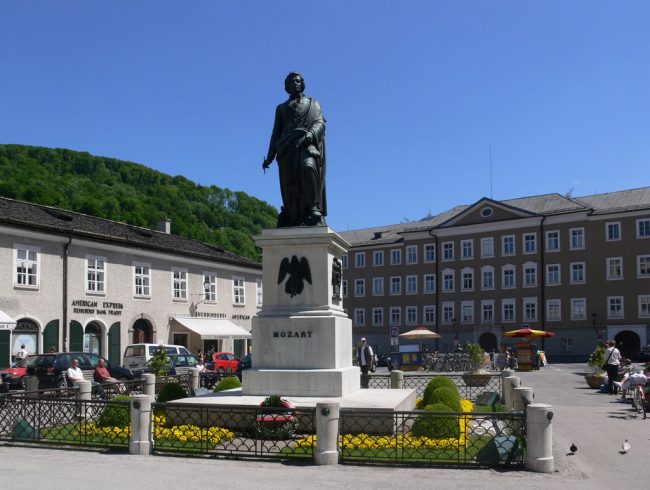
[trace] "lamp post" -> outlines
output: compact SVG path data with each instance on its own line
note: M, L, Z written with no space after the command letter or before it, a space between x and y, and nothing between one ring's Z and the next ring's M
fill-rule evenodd
M597 341L603 340L602 339L602 335L601 335L597 326L597 313L592 313L591 317L592 319L592 325L594 329Z
M195 294L191 296L201 296L204 298L199 301L193 304L194 313L192 314L195 314L198 306L199 305L209 299L210 287L210 282L207 276L204 277L203 288L203 293Z
M458 329L457 325L456 318L452 318L452 328L454 332L454 352L457 348L459 343L458 336Z

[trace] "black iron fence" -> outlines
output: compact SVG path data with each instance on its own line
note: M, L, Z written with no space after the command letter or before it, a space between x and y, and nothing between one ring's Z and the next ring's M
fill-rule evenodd
M156 376L156 392L158 393L162 386L166 384L176 383L183 387L186 393L191 394L191 373L186 373L188 374L184 374L165 376Z
M114 402L106 400L81 400L73 393L70 397L70 390L48 390L42 393L14 394L0 398L0 440L25 443L52 444L86 447L106 447L128 449L130 430L129 402Z
M450 378L458 387L461 398L473 401L477 400L480 396L486 393L497 393L500 398L502 386L502 378L500 373L480 374L453 374L449 373L441 374L435 374L423 373L413 374L405 373L403 385L404 389L415 389L417 398L421 398L428 383L436 376L444 376ZM369 389L391 389L390 374L371 374L369 380Z
M341 463L368 464L388 464L450 466L523 466L525 462L525 437L526 425L524 412L478 413L414 411L405 412L341 410L339 422L340 426Z
M192 455L206 455L248 458L313 459L313 445L300 443L315 433L315 409L269 408L242 406L212 406L176 403L153 404L154 416L154 452L159 453L171 452Z

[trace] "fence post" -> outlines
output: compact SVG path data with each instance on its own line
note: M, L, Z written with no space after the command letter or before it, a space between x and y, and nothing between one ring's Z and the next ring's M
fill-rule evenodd
M86 380L74 382L74 385L78 387L78 394L80 402L87 401L92 399L92 383ZM85 403L79 403L79 415L82 420L85 420L87 407Z
M391 389L403 389L404 385L404 375L403 371L399 370L393 370L390 374Z
M144 381L143 394L151 397L155 397L155 390L156 378L155 374L148 373L141 375Z
M505 369L501 371L501 400L505 405L505 379L508 377L515 376L515 371L510 369Z
M35 398L39 396L39 394L35 393L39 387L39 382L37 376L25 376L25 390L30 398Z
M191 375L191 389L195 392L199 389L200 385L200 370L196 368L189 368L189 371Z
M505 392L504 403L506 410L512 410L513 406L514 388L519 387L520 385L520 378L516 376L510 376L504 379L504 386Z
M521 386L513 389L513 409L516 411L525 411L526 406L533 402L534 397L533 388Z
M336 402L318 402L316 406L316 426L317 442L314 456L316 465L331 465L338 464L339 458L339 425L340 403Z
M552 406L545 404L531 404L527 406L527 444L526 469L537 472L550 473L554 471L554 458L552 454L552 426L551 422L553 417Z
M135 395L131 397L130 403L131 435L129 441L129 454L144 455L150 455L153 447L152 432L152 398L147 395Z

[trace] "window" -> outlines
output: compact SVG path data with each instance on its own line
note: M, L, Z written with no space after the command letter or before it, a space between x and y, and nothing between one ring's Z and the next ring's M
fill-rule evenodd
M401 277L391 277L391 287L390 294L392 295L396 295L401 294Z
M650 317L650 295L639 295L638 298L639 317Z
M233 276L232 280L233 282L233 305L245 305L245 283L243 277L239 277Z
M502 321L505 323L511 323L515 321L515 299L502 299Z
M608 319L620 319L624 317L624 305L622 296L617 296L613 297L607 297L608 307Z
M383 316L384 309L380 307L376 307L372 309L372 325L375 326L382 326L384 323L384 314Z
M623 261L622 257L612 257L606 259L607 275L607 280L618 280L623 279Z
M621 235L620 222L611 222L606 224L606 241L617 241L621 239Z
M425 274L424 277L424 293L427 294L435 293L436 291L436 275L434 274Z
M364 297L365 295L365 279L355 279L355 296L358 297Z
M408 275L410 276L406 276L406 294L417 294L417 276L415 275Z
M40 256L40 248L23 245L14 245L14 269L15 273L14 282L14 287L27 288L39 288Z
M205 301L209 303L213 303L217 302L217 275L206 271L203 275L203 284L205 296ZM262 297L261 299L262 294L261 290L262 286L262 281L258 279L259 286L259 290L256 294L259 296L258 301L259 301L258 305L261 305Z
M356 253L355 254L355 267L357 268L361 268L365 267L365 252L358 252Z
M263 304L263 283L261 279L257 279L259 280L256 280L256 306L261 307ZM207 300L207 295L206 297L206 302Z
M425 244L424 247L424 262L426 263L430 263L435 262L436 258L436 253L435 244Z
M445 324L451 324L455 321L454 308L454 302L442 302L442 322Z
M507 265L502 267L502 289L514 288L516 284L515 275L515 269L514 265Z
M104 294L106 291L105 287L106 275L106 258L104 257L86 256L86 292L89 294Z
M650 238L650 219L644 218L645 219L641 219L637 220L637 238Z
M481 209L480 213L482 217L488 217L492 215L493 213L493 209L490 207L485 207Z
M455 288L454 283L454 271L450 269L445 269L447 270L443 270L443 291L446 292L453 292Z
M470 291L474 289L473 280L474 273L473 269L469 268L462 269L462 291Z
M546 306L546 317L547 321L561 321L561 299L548 299Z
M473 240L469 239L465 240L461 240L461 258L464 259L469 259L473 258Z
M579 284L585 282L585 263L583 262L570 263L571 271L571 284Z
M515 255L515 235L507 235L502 237L502 256Z
M349 255L346 254L342 255L342 266L345 270L346 269L348 268L348 256Z
M342 295L344 298L348 296L348 281L346 280L342 280L342 285L341 287L342 291Z
M382 277L376 277L374 278L373 279L373 296L383 296L384 294L384 278Z
M571 298L571 320L586 320L586 298Z
M494 300L485 300L481 302L481 311L482 309L481 316L482 322L485 323L492 324L494 321Z
M435 305L425 305L423 308L423 319L424 324L429 325L434 325L436 324L436 320Z
M373 266L383 266L384 264L384 252L382 251L373 251Z
M486 237L481 239L481 258L489 258L494 256L494 237Z
M365 309L363 308L355 308L354 313L354 322L355 326L364 326L365 324Z
M537 267L536 263L527 262L523 266L524 278L524 282L523 287L532 287L537 285L537 277L536 275L537 271Z
M571 338L561 338L561 352L565 352L568 353L573 352L573 343Z
M550 252L559 251L560 249L560 231L548 231L546 234L546 251Z
M537 298L523 298L524 314L524 321L537 321Z
M570 230L570 249L574 250L579 249L585 249L584 234L584 228L575 228Z
M560 265L558 264L548 264L547 267L547 284L550 286L557 285L561 284Z
M391 250L391 265L400 265L401 263L401 249L395 249Z
M417 324L417 307L415 306L407 306L406 309L406 322L404 322L408 325L413 325Z
M445 261L449 261L454 260L454 243L452 242L446 242L442 244L443 248L443 260Z
M399 307L391 307L390 310L390 325L397 326L401 324L401 308Z
M524 245L524 254L529 254L536 253L537 249L536 240L536 233L528 233L523 235Z
M474 301L461 301L461 322L464 324L469 324L474 323Z
M494 289L494 267L490 266L485 266L481 268L481 290L490 290Z
M146 263L140 263L136 262L133 264L134 278L134 293L135 297L143 298L147 298L151 297L151 275L150 264Z
M187 300L187 269L172 268L172 298L175 300Z
M407 264L417 264L418 260L417 253L417 246L413 245L406 247L407 260Z
M643 255L641 256L637 256L637 277L641 278L645 278L650 277L650 255Z

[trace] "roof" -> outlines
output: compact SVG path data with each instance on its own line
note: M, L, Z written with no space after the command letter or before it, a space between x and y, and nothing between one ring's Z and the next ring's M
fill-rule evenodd
M0 224L10 225L15 227L31 229L55 234L105 242L125 246L191 256L204 259L261 269L260 263L227 251L217 246L171 234L123 223L47 206L0 197Z
M641 188L574 198L554 193L498 201L491 200L509 207L526 211L537 215L544 216L582 212L587 212L591 214L600 214L629 211L650 208L650 187ZM340 234L355 247L377 245L383 243L394 243L402 240L401 233L432 230L447 222L476 204L469 205L458 205L437 215L428 217L420 221L347 231ZM377 232L381 232L381 237L376 236ZM489 198L482 198L477 203L482 201Z

